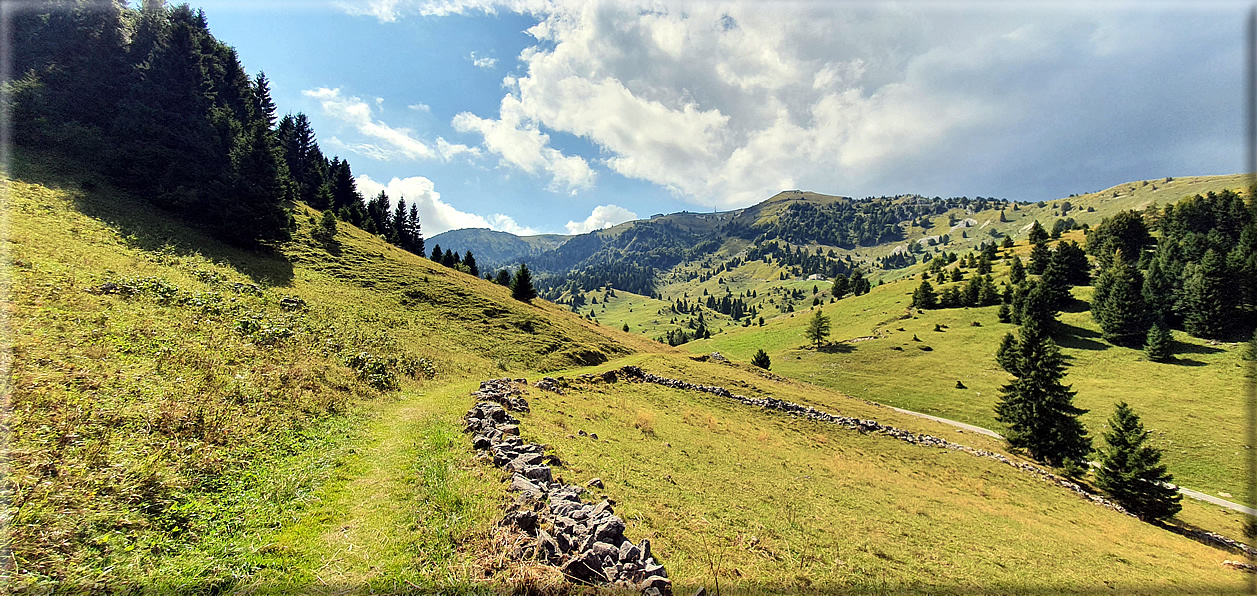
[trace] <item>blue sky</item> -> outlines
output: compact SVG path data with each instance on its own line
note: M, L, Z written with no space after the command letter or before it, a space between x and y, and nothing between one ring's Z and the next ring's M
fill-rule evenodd
M325 153L350 159L364 195L384 190L420 204L425 236L460 227L489 227L517 233L581 232L656 213L744 207L789 188L852 196L902 194L993 196L1036 201L1093 191L1126 181L1172 176L1235 173L1243 170L1243 41L1247 4L994 4L785 2L727 3L536 0L375 0L368 2L247 2L201 1L215 36L236 48L250 74L265 70L280 111L308 114Z

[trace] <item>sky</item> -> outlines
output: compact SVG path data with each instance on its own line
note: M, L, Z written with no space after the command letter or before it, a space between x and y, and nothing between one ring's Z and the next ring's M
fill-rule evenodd
M1243 80L1247 3L873 3L820 1L708 2L569 0L403 0L271 2L207 0L193 5L205 10L214 36L236 48L249 74L265 71L280 112L308 115L324 152L350 160L361 192L419 203L424 236L465 227L486 227L518 234L581 233L658 213L741 209L789 188L856 197L908 194L1047 200L1156 177L1239 173L1244 167Z

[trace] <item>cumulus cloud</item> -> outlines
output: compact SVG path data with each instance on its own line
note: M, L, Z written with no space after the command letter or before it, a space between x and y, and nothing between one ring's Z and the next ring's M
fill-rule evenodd
M1113 182L1187 170L1236 171L1243 166L1239 98L1243 51L1239 9L1177 10L1167 7L1061 5L1050 9L1012 10L996 5L889 4L814 2L778 3L737 2L705 3L664 0L390 0L368 5L382 21L408 14L435 15L506 12L529 14L539 22L527 31L537 42L518 55L523 70L505 78L498 114L457 114L452 123L457 130L481 134L483 148L506 166L551 177L551 189L573 192L593 187L595 176L585 159L550 147L551 132L585 138L602 152L598 163L625 177L649 181L702 205L743 206L783 189L801 186L848 194L904 191L1007 194L1014 198L1050 198L1082 189L1060 187L1069 180L1102 178ZM1211 45L1196 42L1201 30L1214 31Z
M301 91L303 95L318 100L324 114L349 127L364 140L345 141L333 136L332 143L370 158L380 160L403 159L447 159L459 155L479 155L479 150L468 146L449 143L442 138L437 139L436 148L417 138L410 129L393 127L374 117L372 106L359 97L343 95L339 88L320 88ZM375 102L377 107L384 102L382 98L376 98Z
M565 226L569 234L581 234L610 227L623 222L633 220L638 218L637 214L626 209L613 204L594 207L590 216L581 222L569 221Z
M518 224L509 216L502 214L493 214L487 217L462 211L441 200L441 196L430 179L420 176L401 178L394 177L386 184L377 181L364 174L354 178L359 192L367 197L373 197L384 191L396 206L397 199L404 199L408 205L417 204L423 234L426 238L452 229L473 228L489 228L521 235L537 234L535 230Z
M468 59L472 61L473 65L479 68L488 70L494 68L497 62L497 59L491 57L478 55L476 51L472 51L469 56Z
M549 135L540 131L535 122L525 116L519 100L514 95L508 95L502 99L499 119L482 118L469 112L458 113L452 120L452 125L460 132L473 132L482 135L484 146L492 153L498 155L502 164L515 167L531 174L547 173L551 178L549 188L554 191L565 190L572 194L592 187L596 176L593 170L583 158L565 154L549 145Z

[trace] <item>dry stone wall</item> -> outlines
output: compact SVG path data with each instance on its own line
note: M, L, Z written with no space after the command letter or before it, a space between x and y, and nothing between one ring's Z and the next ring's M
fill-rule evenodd
M510 412L526 413L530 410L520 388L527 380L495 379L483 382L473 395L478 402L467 412L465 432L471 434L473 446L496 465L511 472L510 490L519 494L498 525L513 527L534 538L520 556L539 559L557 568L570 580L578 583L638 589L646 596L669 596L672 592L666 569L653 558L649 540L645 539L636 544L624 536L625 522L614 513L612 502L606 500L593 504L581 501L586 488L555 481L552 468L563 464L556 456L546 454L546 446L525 442L520 436L520 422ZM552 378L549 383L541 382L548 390L562 391ZM601 488L601 481L595 478L587 484Z

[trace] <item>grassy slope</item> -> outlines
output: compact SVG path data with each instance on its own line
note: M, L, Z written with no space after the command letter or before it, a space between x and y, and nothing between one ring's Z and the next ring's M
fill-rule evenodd
M835 344L819 352L807 347L802 330L811 312L773 318L763 330L736 331L685 346L695 352L718 351L736 360L747 362L757 349L764 349L772 356L774 372L832 388L853 396L996 429L993 411L999 389L1009 378L994 361L994 351L1003 335L1016 327L998 322L995 307L941 310L910 314L908 309L918 278L881 285L865 296L847 298L823 309L833 320L832 340L836 342L875 335L876 339ZM1147 361L1140 350L1110 346L1099 338L1099 329L1082 305L1060 316L1064 331L1060 342L1071 365L1066 380L1078 393L1075 403L1092 411L1082 418L1097 440L1116 400L1127 400L1154 432L1154 444L1164 449L1170 470L1183 485L1212 493L1229 493L1237 502L1245 495L1242 457L1243 409L1239 400L1218 399L1241 394L1244 381L1239 346L1217 345L1176 332L1176 362L1164 365ZM995 270L997 284L1006 277L1007 267L999 263ZM1090 286L1073 291L1080 300L1089 299ZM938 291L953 284L935 285ZM957 380L968 388L956 389Z
M19 583L63 580L62 589L129 584L272 591L336 590L475 589L490 570L495 580L530 578L528 566L503 565L490 531L503 492L497 470L475 463L457 424L478 379L576 365L593 352L629 356L597 368L640 362L657 373L772 395L936 434L951 430L811 386L767 378L753 371L694 362L639 335L598 327L543 302L528 307L510 300L505 290L397 251L356 230L344 229L331 251L308 238L308 221L280 258L222 247L119 193L74 190L82 174L22 164L8 200L15 364L9 489L25 502L10 514ZM1062 587L1089 590L1106 584L1214 591L1239 587L1237 577L1216 565L1226 555L1110 512L994 463L767 415L704 396L622 384L557 397L532 395L537 412L525 419L525 434L550 444L572 466L562 475L603 477L635 537L653 536L679 584L734 584L746 589L850 586L875 590ZM226 294L219 313L150 296L91 295L81 289L138 275L165 279L183 297L222 291L233 282L259 282L261 296ZM436 377L400 377L400 392L379 392L343 364L342 356L359 352L432 361ZM251 316L295 332L270 348L233 330L234 321ZM290 314L276 305L282 296L302 297L311 308ZM578 428L599 433L597 444L566 437ZM962 435L973 446L995 448L992 440ZM793 319L785 316L765 331L781 333Z
M334 247L312 241L306 216L295 239L276 253L244 251L222 245L109 188L82 192L80 182L95 177L50 159L24 158L14 165L22 181L11 182L6 197L10 223L7 248L12 279L11 327L13 332L11 474L5 487L15 506L7 509L19 583L62 580L93 582L213 586L256 572L250 550L261 537L291 521L318 486L337 475L359 442L373 440L365 421L457 380L566 366L657 345L625 334L598 329L545 302L527 305L511 300L505 288L444 269L344 225ZM401 392L381 391L346 365L347 358L361 353L430 364L436 377L397 375ZM236 330L245 318L259 321L263 330L279 330L274 345ZM85 292L108 281L143 290L133 296ZM299 297L311 307L289 312L278 305L282 297Z
M1243 578L1218 572L1217 563L1226 556L1086 502L1000 464L938 449L926 449L765 412L712 396L641 385L600 383L580 387L566 395L532 392L533 413L523 418L525 438L549 444L569 465L560 476L581 483L600 476L634 537L648 537L685 594L702 584L748 593L843 589L856 592L1003 593L1051 591L1225 591L1241 589ZM752 370L654 355L626 359L666 376L725 386L749 395L765 394L953 437L981 447L992 443L800 383L769 381ZM579 436L579 430L598 434L597 440Z

